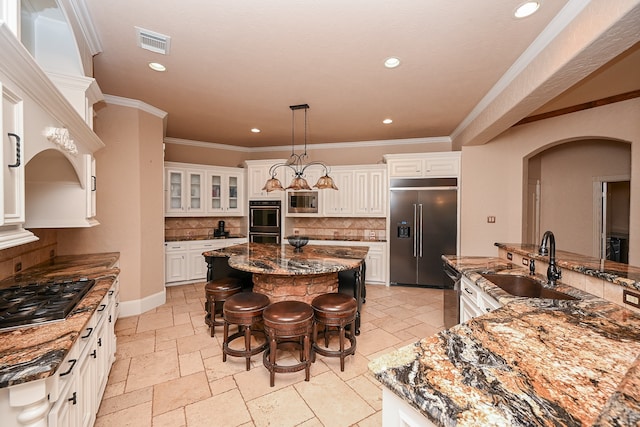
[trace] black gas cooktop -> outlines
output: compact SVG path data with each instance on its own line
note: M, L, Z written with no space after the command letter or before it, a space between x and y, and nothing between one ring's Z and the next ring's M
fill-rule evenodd
M75 281L54 281L43 283L36 283L0 289L0 329L12 329L17 327L41 324L46 322L64 319L93 286L96 281L87 279L83 279Z

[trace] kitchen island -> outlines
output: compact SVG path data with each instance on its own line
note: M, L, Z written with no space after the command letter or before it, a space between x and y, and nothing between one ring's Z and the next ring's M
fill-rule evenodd
M478 272L496 272L500 274L528 274L528 270L498 258L476 257L447 257L446 261L502 305L499 309L380 357L369 363L370 370L385 387L383 418L386 424L393 421L397 404L388 409L386 401L396 399L417 409L416 413L424 416L422 425L462 426L567 425L637 425L640 415L640 316L620 306L559 282L556 290L572 295L579 300L559 300L524 298L511 296L481 276Z
M204 252L203 255L211 267L215 257L228 258L228 263L231 268L253 274L253 290L266 295L274 302L293 299L309 303L318 295L338 291L338 272L342 271L362 268L368 251L366 246L318 246L312 245L304 246L301 252L295 252L293 247L287 244L246 243L216 250ZM362 280L356 280L355 295L361 295ZM361 301L358 297L358 309L356 328L359 329Z

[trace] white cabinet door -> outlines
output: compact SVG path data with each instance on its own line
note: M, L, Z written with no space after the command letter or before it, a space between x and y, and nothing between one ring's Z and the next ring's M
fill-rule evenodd
M189 268L188 269L188 280L206 279L207 265L204 258L200 252L195 251L191 250L188 255Z
M373 216L380 217L385 216L386 210L386 173L382 170L356 170L354 173L354 185L353 189L355 202L354 212L355 216Z
M187 261L188 251L167 252L165 255L165 280L167 283L188 280L188 265Z
M85 169L86 177L85 175L86 189L86 214L87 218L94 218L96 215L97 182L96 169L96 162L94 156L89 154L84 155L85 161Z
M246 177L247 181L245 189L248 200L261 199L265 198L282 200L284 195L282 191L267 192L263 189L268 179L272 178L269 172L270 168L275 164L280 164L287 161L284 159L270 159L266 160L248 160L244 162L245 167L247 171ZM280 180L282 185L286 187L286 168L281 167L276 170L276 178Z
M458 177L460 170L460 152L435 152L433 153L393 154L384 155L384 157L389 169L389 176L393 178L407 177L408 178L431 177Z
M166 194L165 201L165 214L176 213L183 213L185 210L183 199L185 172L179 169L166 169L165 174L165 190Z
M384 244L371 244L369 247L369 251L366 260L366 282L385 284L386 280L386 264L385 260L386 258L384 248Z
M184 195L186 204L185 204L187 213L191 214L198 213L203 213L205 209L203 201L203 193L205 186L205 173L202 171L197 171L187 170L185 173L185 182L186 186L183 190Z
M2 89L2 120L0 127L2 134L2 175L1 173L3 196L0 200L1 208L0 225L17 224L24 223L24 163L22 159L24 155L22 119L22 101L5 86L0 85Z
M406 159L396 159L388 161L389 169L389 173L391 177L418 177L422 176L423 164L422 159L418 158L408 158Z
M460 322L463 323L469 320L482 314L482 313L478 307L473 301L470 297L466 296L463 292L460 296Z
M445 157L441 158L430 158L424 159L423 175L427 177L457 177L459 174L459 157Z
M207 213L219 214L234 216L241 216L244 214L243 173L239 172L230 173L226 172L209 171L207 175L208 189L208 198Z
M353 213L353 195L354 175L352 170L335 170L330 174L339 190L336 191L331 189L323 190L323 196L322 198L324 206L323 211L326 216L351 216Z
M175 168L165 168L165 215L180 216L195 216L204 214L205 210L204 196L206 173L202 170L198 170Z

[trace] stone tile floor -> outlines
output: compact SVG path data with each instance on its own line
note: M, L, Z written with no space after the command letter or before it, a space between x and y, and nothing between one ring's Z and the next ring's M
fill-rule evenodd
M117 352L95 426L190 426L306 426L381 426L381 386L368 371L367 363L378 356L443 330L443 295L441 290L368 285L366 303L363 307L361 333L357 338L356 354L345 359L345 372L340 371L339 359L318 356L311 368L310 382L304 382L304 371L276 374L274 387L269 387L269 375L262 363L262 355L253 356L251 370L246 372L244 358L229 357L223 364L221 348L222 327L216 328L216 336L210 338L208 328L204 323L204 283L167 287L167 303L139 316L119 319L116 324ZM278 354L278 361L292 358L294 354Z

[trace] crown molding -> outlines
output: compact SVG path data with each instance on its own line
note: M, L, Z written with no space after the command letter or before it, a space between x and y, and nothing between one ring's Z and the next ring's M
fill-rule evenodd
M156 116L164 120L167 117L168 113L139 100L127 98L111 95L104 95L104 101L109 104L122 106L136 109L141 110L148 113Z
M68 4L69 8L64 9L73 13L76 21L83 35L92 56L102 52L103 50L99 37L92 20L88 9L86 5L86 0L63 0L63 5Z
M448 136L440 137L414 138L406 139L384 140L331 143L313 144L307 145L307 151L343 148L355 148L404 145L419 145L439 143L451 143L452 139ZM291 149L291 145L276 146L258 147L251 148L215 143L182 139L177 138L165 137L163 141L167 144L172 144L224 150L245 152L250 153L285 151ZM295 145L293 150L300 150L304 149L304 145Z

